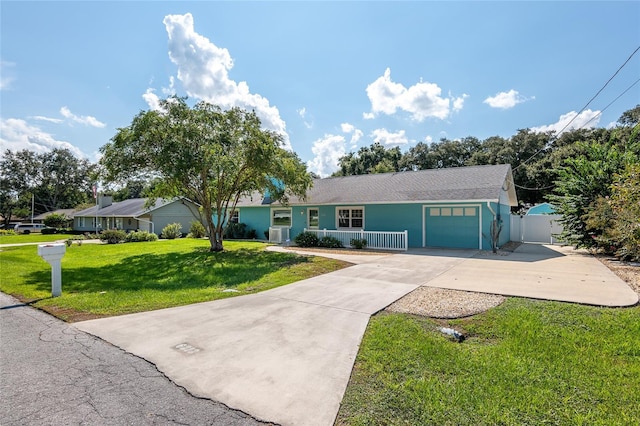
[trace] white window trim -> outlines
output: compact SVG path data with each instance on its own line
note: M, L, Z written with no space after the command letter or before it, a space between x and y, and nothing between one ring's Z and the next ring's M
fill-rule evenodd
M240 217L240 213L239 209L232 210L234 211L228 210L227 219L227 223L232 223L231 221L232 217L233 219L234 213L237 213L238 220L237 223L241 223Z
M310 229L319 229L319 220L320 214L319 216L320 211L319 207L311 207L307 208L307 228ZM310 211L312 210L317 210L318 212L318 226L314 227L311 226L310 221L311 216L310 215Z
M290 208L286 208L282 207L276 208L272 207L270 210L270 226L272 227L291 228L293 225L293 218L292 209ZM275 209L276 210L288 210L290 214L291 220L291 221L290 225L274 225L273 221L274 217L273 217Z
M365 226L365 206L337 206L335 209L335 222L337 230L364 230ZM339 227L339 210L348 210L352 211L353 210L362 210L362 221L363 227ZM352 216L350 211L350 223L351 225Z

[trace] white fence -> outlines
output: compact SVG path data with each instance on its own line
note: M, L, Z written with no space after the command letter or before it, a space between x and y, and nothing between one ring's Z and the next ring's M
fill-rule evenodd
M553 244L562 244L555 236L564 230L558 221L562 217L559 215L525 215L521 216L515 215L511 215L510 223L511 233L510 237L511 241Z
M367 248L377 249L398 250L402 250L406 251L408 248L408 233L406 230L401 232L383 231L370 231L358 230L350 231L328 230L316 230L306 229L303 231L314 233L320 238L326 236L330 236L339 240L345 247L349 247L351 239L365 239L367 242Z

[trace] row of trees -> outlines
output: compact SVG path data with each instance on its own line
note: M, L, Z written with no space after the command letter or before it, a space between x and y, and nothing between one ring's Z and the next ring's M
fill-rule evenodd
M32 214L38 214L57 209L73 208L91 201L92 193L91 186L96 178L97 165L91 163L85 159L80 159L67 149L55 149L45 153L37 153L27 150L13 152L7 149L0 160L0 214L4 219L6 226L12 216L28 217Z
M184 98L171 97L162 101L160 110L143 111L136 115L129 126L119 129L111 141L101 148L102 158L97 166L78 159L65 149L43 154L7 151L0 163L0 212L5 218L24 210L32 196L36 201L36 212L76 206L91 200L91 182L99 179L115 186L115 200L136 197L187 197L200 205L200 219L207 229L213 251L223 250L222 239L227 212L234 210L239 199L255 191L268 192L272 200L286 201L292 195L304 197L313 180L298 156L284 149L281 135L263 129L255 113L235 108L225 111L204 101L190 107ZM388 149L377 143L341 157L336 175L347 175L506 163L511 164L520 202L531 203L548 200L553 201L565 216L565 241L588 247L599 245L618 250L629 241L628 234L638 228L639 217L625 207L626 201L637 196L637 166L640 156L638 137L640 106L624 113L615 128L573 130L559 135L521 130L509 138L495 136L482 141L472 136L458 140L443 139L431 144L420 142L403 154L398 147ZM625 217L623 224L617 217Z

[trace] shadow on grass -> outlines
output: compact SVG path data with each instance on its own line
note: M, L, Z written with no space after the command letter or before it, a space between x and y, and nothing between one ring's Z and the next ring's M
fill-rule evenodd
M234 288L241 284L258 280L267 275L285 267L307 262L308 258L292 254L243 249L213 253L205 249L198 249L188 252L134 255L126 258L117 263L100 267L64 267L62 273L63 289L66 292L133 291L143 289L161 291L168 291L214 287ZM50 289L50 271L35 271L27 277L27 282L42 290Z

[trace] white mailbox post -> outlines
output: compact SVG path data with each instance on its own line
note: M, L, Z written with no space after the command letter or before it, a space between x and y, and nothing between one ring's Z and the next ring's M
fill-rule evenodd
M38 255L41 257L51 265L51 272L52 294L53 297L57 297L61 295L61 260L66 251L66 245L63 243L56 243L54 244L48 244L38 245Z

